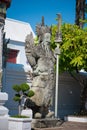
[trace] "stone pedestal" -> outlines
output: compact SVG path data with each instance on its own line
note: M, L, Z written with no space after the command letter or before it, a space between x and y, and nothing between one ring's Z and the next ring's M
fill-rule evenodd
M22 110L21 115L26 116L30 118L32 120L33 113L31 109L24 109L26 110Z
M8 120L9 121L8 130L31 130L31 119L29 118L17 118L9 117Z
M0 92L0 130L8 130L8 109L7 108L3 106L6 100L7 102L8 99L8 95L9 94Z
M32 120L32 124L31 125L32 129L39 128L47 128L56 127L60 126L63 122L63 121L57 118L45 118L43 119L34 119Z

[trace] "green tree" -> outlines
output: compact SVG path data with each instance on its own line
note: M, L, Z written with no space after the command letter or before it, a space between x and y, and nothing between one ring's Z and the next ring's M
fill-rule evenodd
M13 89L16 93L13 99L14 101L18 102L19 114L20 116L21 112L21 108L22 106L21 107L22 103L21 103L23 98L30 97L31 97L35 94L34 93L31 89L30 91L30 86L28 84L24 83L20 84L22 85L15 85L14 84Z
M81 69L83 69L87 71L87 54L86 56L87 52L87 36L86 38L87 34L87 31L82 29L79 29L79 27L75 25L65 24L62 27L62 33L63 41L60 46L62 54L61 52L60 61L60 63L64 64L63 65L64 70L73 71L71 70L76 70L77 74ZM65 63L65 58L68 61L66 62Z
M85 29L78 28L80 27L76 25L67 24L63 24L61 28L62 34L62 43L60 45L60 50L61 52L59 62L59 67L61 72L66 71L68 71L73 77L74 78L79 82L82 87L81 99L83 99L85 91L87 88L87 83L86 79L82 79L79 74L80 70L83 69L86 71L87 71L87 30ZM56 30L57 28L55 24L52 28L51 46L53 49L55 45L56 46L54 41L56 33ZM86 102L82 102L82 104L83 108L81 109L85 109L84 106L85 106L84 103Z

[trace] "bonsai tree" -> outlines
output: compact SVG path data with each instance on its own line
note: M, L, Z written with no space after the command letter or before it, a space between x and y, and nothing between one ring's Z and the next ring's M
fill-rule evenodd
M14 85L13 87L13 91L14 89L16 93L13 99L14 101L18 102L18 104L19 116L21 114L22 100L24 98L31 97L35 94L34 93L31 89L30 91L30 87L27 83L23 83L19 85Z

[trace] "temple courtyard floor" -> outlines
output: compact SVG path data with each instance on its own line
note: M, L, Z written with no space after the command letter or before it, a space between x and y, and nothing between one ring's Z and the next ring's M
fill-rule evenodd
M66 121L68 122L63 122L59 127L55 127L45 128L36 128L33 130L87 130L87 123L73 122Z

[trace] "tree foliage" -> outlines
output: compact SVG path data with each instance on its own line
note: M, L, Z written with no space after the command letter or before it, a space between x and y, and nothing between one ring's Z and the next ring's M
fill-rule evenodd
M77 72L82 69L86 70L87 72L87 30L83 29L81 29L76 25L67 24L63 24L61 28L62 34L62 43L60 43L60 48L61 52L60 57L60 67L61 71L71 71L76 70ZM57 30L56 26L53 26L52 29L53 33L52 31L52 40L51 38L52 43L51 43L52 45L50 46L53 46L56 32L56 28Z
M28 84L24 83L20 85L14 85L13 88L16 92L16 93L13 99L16 101L18 101L22 100L22 97L27 97L25 96L30 97L31 97L35 94L34 93L31 89L30 91L30 86Z

